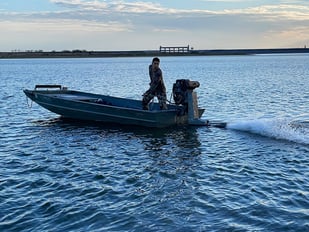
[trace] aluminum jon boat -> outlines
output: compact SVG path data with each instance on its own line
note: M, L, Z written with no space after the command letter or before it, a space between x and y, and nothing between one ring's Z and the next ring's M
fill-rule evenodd
M36 85L34 90L23 90L27 97L39 105L50 111L67 118L96 121L103 123L112 123L130 125L134 125L159 128L180 125L197 125L208 126L210 122L201 119L204 109L198 107L197 99L197 95L194 89L199 87L199 83L195 81L191 81L186 79L176 80L176 82L173 86L173 94L174 104L167 104L167 110L161 110L158 103L151 103L150 110L143 110L141 100L136 100L83 92L71 90L60 85Z

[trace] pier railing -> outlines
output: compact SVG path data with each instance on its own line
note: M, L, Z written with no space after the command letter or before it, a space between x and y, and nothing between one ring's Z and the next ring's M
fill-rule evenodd
M160 46L160 53L189 53L190 50L189 45L187 46L174 46L170 47L164 46Z

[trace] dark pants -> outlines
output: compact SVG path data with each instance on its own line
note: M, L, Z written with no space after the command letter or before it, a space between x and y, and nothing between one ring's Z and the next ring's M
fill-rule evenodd
M158 99L160 105L160 109L167 109L166 100L166 93L164 92L154 92L147 90L143 95L142 105L144 110L148 110L149 109L148 105L151 100L156 96Z

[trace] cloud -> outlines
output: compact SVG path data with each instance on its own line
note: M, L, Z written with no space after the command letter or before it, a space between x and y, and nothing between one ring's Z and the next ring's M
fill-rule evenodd
M85 20L72 20L62 19L60 25L59 20L55 19L47 19L43 21L39 20L23 21L24 22L19 21L13 22L15 21L0 21L0 30L21 32L28 32L35 31L39 30L43 32L59 32L61 31L65 32L69 31L74 32L74 31L83 32L124 32L122 31L129 32L131 27L127 24L122 24L115 22L97 22Z
M259 16L263 17L261 19L266 21L269 20L288 20L286 19L293 20L309 20L309 6L289 5L264 5L262 6L249 8L244 10L234 10L233 13L240 14L249 14Z
M61 6L86 12L92 11L92 13L105 13L114 14L121 17L120 18L129 16L156 15L160 16L164 15L169 16L171 15L178 18L188 18L197 16L202 17L207 17L213 15L221 15L222 17L232 15L250 15L260 17L264 20L278 19L283 18L295 20L309 20L309 6L301 5L282 4L280 5L264 5L256 7L252 7L241 9L237 9L216 11L193 9L185 9L167 8L155 3L147 2L135 2L113 1L105 1L103 2L95 0L91 1L71 0L49 0L52 2ZM223 0L226 1L244 1L242 0Z
M131 3L122 1L103 1L105 2L95 0L93 1L70 0L50 0L51 2L59 5L64 7L73 8L77 8L86 10L103 11L113 12L132 13L161 13L167 9L162 8L159 4L158 4L146 2L135 2Z
M256 0L202 0L200 1L207 2L251 2Z

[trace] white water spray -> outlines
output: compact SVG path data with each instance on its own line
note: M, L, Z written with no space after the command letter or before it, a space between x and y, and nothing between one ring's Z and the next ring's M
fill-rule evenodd
M286 119L258 119L254 120L239 121L227 124L227 128L230 129L238 130L252 133L277 139L281 139L309 145L309 122L301 122L293 121Z

